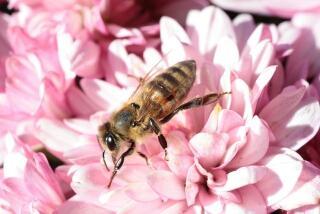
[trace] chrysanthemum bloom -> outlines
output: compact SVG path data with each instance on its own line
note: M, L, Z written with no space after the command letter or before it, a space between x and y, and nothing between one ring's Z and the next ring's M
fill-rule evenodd
M159 28L155 18L143 14L140 18L134 17L143 10L143 5L135 4L136 1L127 2L127 7L115 1L60 1L56 2L48 1L14 1L9 1L9 7L19 10L11 16L1 15L0 22L1 29L0 40L1 44L0 63L0 83L1 101L0 106L2 118L0 130L0 134L9 131L25 138L25 142L29 142L31 128L35 119L42 117L61 119L75 115L71 109L75 93L68 93L68 89L76 84L76 77L100 78L106 76L111 83L113 81L107 73L112 69L113 56L108 47L113 40L117 40L129 51L140 52L146 47L154 47L159 45ZM178 4L180 1L164 1L163 7L159 14L166 13L174 15L182 15L187 13L188 9L202 7L206 5L205 1L198 1L190 2L186 8L181 9L179 14L171 12L172 4ZM136 20L136 24L128 22ZM98 110L93 108L93 112Z
M126 29L109 24L104 24L99 10L100 6L99 2L85 1L60 1L56 5L49 1L10 1L10 6L19 10L11 16L1 14L0 21L0 43L1 47L0 58L0 95L1 99L0 106L1 117L0 124L0 136L9 131L22 138L24 142L34 146L39 144L32 132L35 120L42 117L61 119L77 114L72 109L72 100L75 95L67 92L76 84L76 76L101 78L109 67L109 63L105 60L107 53L107 46L110 41L117 39L131 49L148 45L153 46L159 44L157 24L139 29ZM4 144L0 144L1 149ZM0 152L3 156L2 148Z
M139 81L131 76L141 77L161 59L161 54L153 48L146 49L143 54L143 60L135 55L127 53L121 42L115 41L109 45L111 68L106 74L107 81L84 77L80 82L81 91L75 86L69 89L68 94L73 97L71 109L79 118L62 120L40 119L37 124L36 135L52 153L64 160L67 164L59 167L56 172L65 182L70 184L76 194L57 210L61 213L77 212L79 206L84 209L93 209L98 212L142 213L140 212L191 213L211 212L238 213L266 213L279 209L293 211L317 211L319 198L319 169L302 159L295 151L308 142L319 131L320 121L320 110L317 93L312 86L302 79L290 84L279 82L283 77L283 67L280 61L290 53L290 43L282 44L276 27L264 25L254 26L251 16L241 15L232 22L222 11L213 7L208 7L201 11L191 11L188 16L186 28L181 27L175 20L165 17L160 20L161 41L164 58L161 63L167 66L184 59L195 59L197 63L197 80L188 98L204 95L210 91L232 91L232 94L222 98L216 106L209 106L180 113L162 129L168 141L168 161L164 161L164 153L154 136L145 138L139 150L148 156L149 166L141 157L134 155L129 157L114 180L110 189L106 188L111 172L107 172L100 160L101 152L96 140L97 127L108 119L109 115L127 99ZM95 114L93 110L102 110ZM298 197L306 194L310 197Z
M272 25L255 25L249 15L240 15L232 21L219 9L208 7L201 11L195 10L188 13L185 29L172 18L164 17L160 20L161 52L154 48L160 44L158 36L159 28L157 24L145 27L139 26L153 20L147 13L136 19L130 19L144 7L128 1L126 7L115 1L23 1L10 1L10 6L19 8L19 12L7 19L0 19L1 31L0 42L5 48L0 51L1 110L0 147L5 155L0 195L2 207L8 211L30 210L39 212L78 213L90 212L97 213L119 212L128 213L145 211L175 213L187 212L264 213L279 209L293 211L319 211L319 169L302 159L295 151L308 143L319 130L320 110L316 78L310 86L308 82L318 64L309 48L299 47L299 35L306 35L303 30L286 31L289 27L285 24L278 28ZM211 92L232 91L231 95L224 96L217 104L180 113L162 129L169 143L168 154L169 161L164 160L164 153L154 136L142 139L143 143L139 150L148 156L149 166L141 157L134 155L128 158L113 183L111 189L105 188L111 176L100 161L102 152L96 141L97 127L128 98L142 77L154 66L166 67L184 59L195 59L197 63L197 79L188 99ZM10 161L11 154L20 155L4 146L8 130L28 144L44 144L49 151L66 163L55 171L63 185L70 185L75 194L65 202L56 179L43 156L33 153L23 146L19 146L24 161L16 176L19 182L13 186L7 185L8 169L16 170L15 161ZM170 9L168 1L163 1L160 8ZM311 54L306 58L300 57L306 51ZM186 11L179 6L178 16ZM33 168L25 167L24 162L29 163ZM27 186L21 190L13 187ZM29 183L38 181L35 186ZM24 177L27 172L33 174Z
M0 180L0 213L52 213L58 206L62 204L65 199L65 197L60 186L59 181L48 163L44 154L34 152L13 136L11 134L7 134L1 143L5 143L7 148L7 152L5 157L3 169L1 169Z
M320 94L320 65L318 59L320 56L320 52L319 27L317 21L320 17L320 16L315 14L298 14L293 17L292 21L283 23L279 26L282 42L285 42L293 47L291 51L292 52L288 57L283 76L284 76L284 84L289 85L294 83L302 79L307 80L313 87L313 89L317 90L317 93L310 91L312 93L316 96ZM303 157L310 161L319 167L320 163L319 159L320 153L319 148L319 131L315 138L310 142L302 147L299 151Z

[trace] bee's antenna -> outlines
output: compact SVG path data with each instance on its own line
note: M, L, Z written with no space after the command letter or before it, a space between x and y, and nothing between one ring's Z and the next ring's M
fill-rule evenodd
M108 172L109 171L110 171L105 160L105 154L106 150L104 150L102 154L103 161L105 166Z

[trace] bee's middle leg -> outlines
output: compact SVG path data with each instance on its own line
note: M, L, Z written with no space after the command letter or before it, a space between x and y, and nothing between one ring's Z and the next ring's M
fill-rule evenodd
M150 118L149 123L149 125L154 133L157 134L158 138L158 140L162 148L164 149L165 153L165 159L168 160L167 155L167 142L165 138L161 132L160 128L159 126L153 118Z
M160 120L160 124L161 122L162 124L167 122L171 119L179 112L183 110L185 110L210 104L215 102L222 96L226 94L230 94L232 92L224 92L222 93L214 93L208 94L202 97L195 98L181 105L177 108L171 113Z

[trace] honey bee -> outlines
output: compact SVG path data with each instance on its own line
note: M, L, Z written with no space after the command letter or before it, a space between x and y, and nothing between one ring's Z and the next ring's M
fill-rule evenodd
M192 87L196 77L196 62L193 60L187 60L178 63L168 68L151 78L142 80L142 82L131 97L118 111L114 112L108 122L102 124L99 128L97 137L99 142L104 150L103 155L104 165L108 168L104 158L106 150L111 155L114 165L114 169L109 181L108 188L110 187L114 177L122 166L125 158L134 152L137 140L149 133L154 133L158 136L158 140L165 153L165 157L167 160L167 142L160 129L160 125L167 122L180 111L213 103L217 101L221 96L231 92L215 93L208 94L202 97L195 98L183 104L181 104ZM119 156L120 150L124 152Z

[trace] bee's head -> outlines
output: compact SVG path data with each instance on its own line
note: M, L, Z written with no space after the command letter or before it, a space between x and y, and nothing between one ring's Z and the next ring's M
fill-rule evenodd
M107 122L99 127L98 140L103 149L108 151L111 155L113 159L114 160L119 152L120 148L120 142L121 140L119 136L112 128L109 122Z

